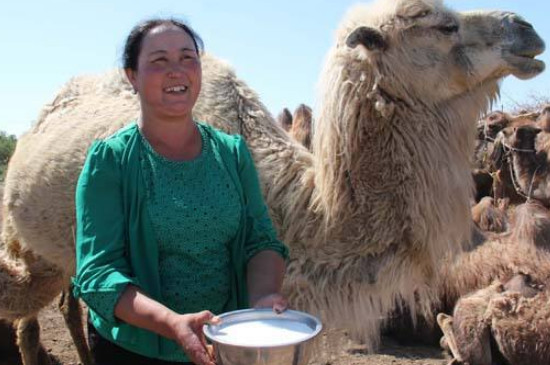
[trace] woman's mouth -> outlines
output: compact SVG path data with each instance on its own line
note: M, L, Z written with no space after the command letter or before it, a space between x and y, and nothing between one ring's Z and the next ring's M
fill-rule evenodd
M165 88L164 87L164 92L171 94L179 94L183 93L187 91L188 87L184 85L179 85L177 86L173 86Z

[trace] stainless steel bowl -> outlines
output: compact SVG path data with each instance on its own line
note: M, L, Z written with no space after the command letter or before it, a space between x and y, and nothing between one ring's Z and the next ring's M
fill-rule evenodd
M212 342L216 356L218 365L303 365L307 363L310 357L313 338L317 336L322 329L322 323L315 317L301 311L287 310L280 314L274 313L272 309L247 309L224 313L220 315L221 321L220 325L205 325L203 329L206 337ZM240 325L240 328L255 323L267 323L280 328L300 326L301 331L298 336L291 336L282 340L278 338L271 341L265 339L250 342L250 336L255 334L248 333L241 338L237 337L227 338L224 334L229 332L233 326Z

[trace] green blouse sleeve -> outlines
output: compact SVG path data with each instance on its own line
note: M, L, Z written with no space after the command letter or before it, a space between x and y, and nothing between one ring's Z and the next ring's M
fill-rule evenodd
M112 150L105 141L97 141L90 149L76 188L76 275L73 279L73 292L76 297L80 297L98 315L111 324L117 323L114 313L114 308L120 295L127 284L132 283L139 286L132 274L125 251L125 228L126 224L124 216L121 189L120 164Z
M245 142L242 137L237 136L237 148L239 168L239 177L243 188L246 207L247 220L246 224L247 228L245 246L245 256L247 261L260 251L267 250L271 250L280 254L284 259L288 259L288 249L278 238L269 215L268 210L263 198L256 169L250 152Z

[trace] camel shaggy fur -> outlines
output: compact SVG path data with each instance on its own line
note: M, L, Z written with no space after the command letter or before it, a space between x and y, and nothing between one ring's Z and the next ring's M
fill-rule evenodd
M434 321L437 313L451 314L460 299L469 294L487 287L495 281L507 282L517 275L528 275L534 282L543 283L550 283L550 212L538 202L533 200L515 207L510 221L509 228L504 234L487 233L478 244L453 259L446 258L440 265L437 289L438 297L432 304L432 309L427 313L418 313L420 318L417 324L397 313L395 317L388 323L388 333L399 340L406 343L422 343L435 345L441 334Z
M243 134L254 157L270 213L281 239L289 245L291 253L283 289L293 307L320 315L328 326L346 327L352 336L367 343L371 349L377 344L381 318L394 308L398 299L414 305L416 298L422 304L430 302L440 258L458 252L471 232L469 201L472 186L470 164L476 121L497 95L501 77L511 74L524 79L541 73L545 64L532 58L544 49L542 40L522 18L506 12L455 13L435 0L386 0L354 7L342 21L321 76L320 110L315 120L312 152L292 140L276 123L257 97L226 64L206 55L202 58L204 86L194 111L195 116L229 132ZM32 317L68 285L74 272L73 211L75 182L89 145L95 139L107 136L138 115L138 102L125 80L115 73L98 77L79 77L68 83L41 115L37 124L21 138L8 169L4 202L6 213L2 238L12 255L3 259L0 275L0 317Z
M507 232L487 240L470 251L462 254L453 261L441 266L439 291L441 300L438 304L439 311L450 313L461 296L486 287L494 281L506 282L516 275L521 274L529 275L534 281L541 283L550 283L550 216L550 212L535 200L515 207L511 223L511 229Z
M480 365L545 365L550 363L550 325L548 321L550 314L550 300L547 290L539 283L534 283L529 276L520 274L514 277L504 285L498 281L487 287L460 299L455 308L452 317L444 314L439 314L437 320L444 334L442 345L450 349L454 357L453 363Z
M500 209L494 205L494 199L491 197L483 197L471 210L473 220L477 227L481 229L482 231L499 233L507 230L508 221L505 210Z
M474 198L474 202L479 202L485 197L489 197L493 195L493 178L491 173L487 170L477 168L473 168L472 175L474 182L475 189Z

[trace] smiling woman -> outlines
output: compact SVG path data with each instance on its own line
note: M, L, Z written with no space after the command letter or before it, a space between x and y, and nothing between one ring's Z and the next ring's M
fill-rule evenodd
M280 293L287 249L277 238L260 193L258 178L249 152L241 137L228 135L194 120L192 110L199 96L202 78L201 61L202 41L188 26L174 20L152 20L137 26L130 35L125 49L124 68L127 77L140 100L141 116L136 122L91 146L77 185L76 196L77 222L75 296L82 298L89 306L89 343L96 365L121 363L150 364L182 363L190 360L196 364L215 364L201 331L203 323L217 321L213 314L249 306L270 307L278 311L286 309L286 300Z
M156 150L167 157L175 159L191 159L197 156L200 151L200 140L197 128L195 129L191 112L199 94L202 78L199 51L192 33L188 33L178 26L171 24L162 24L150 30L144 38L141 50L135 67L125 67L126 74L130 82L140 97L142 113L142 118L139 123L141 129Z

